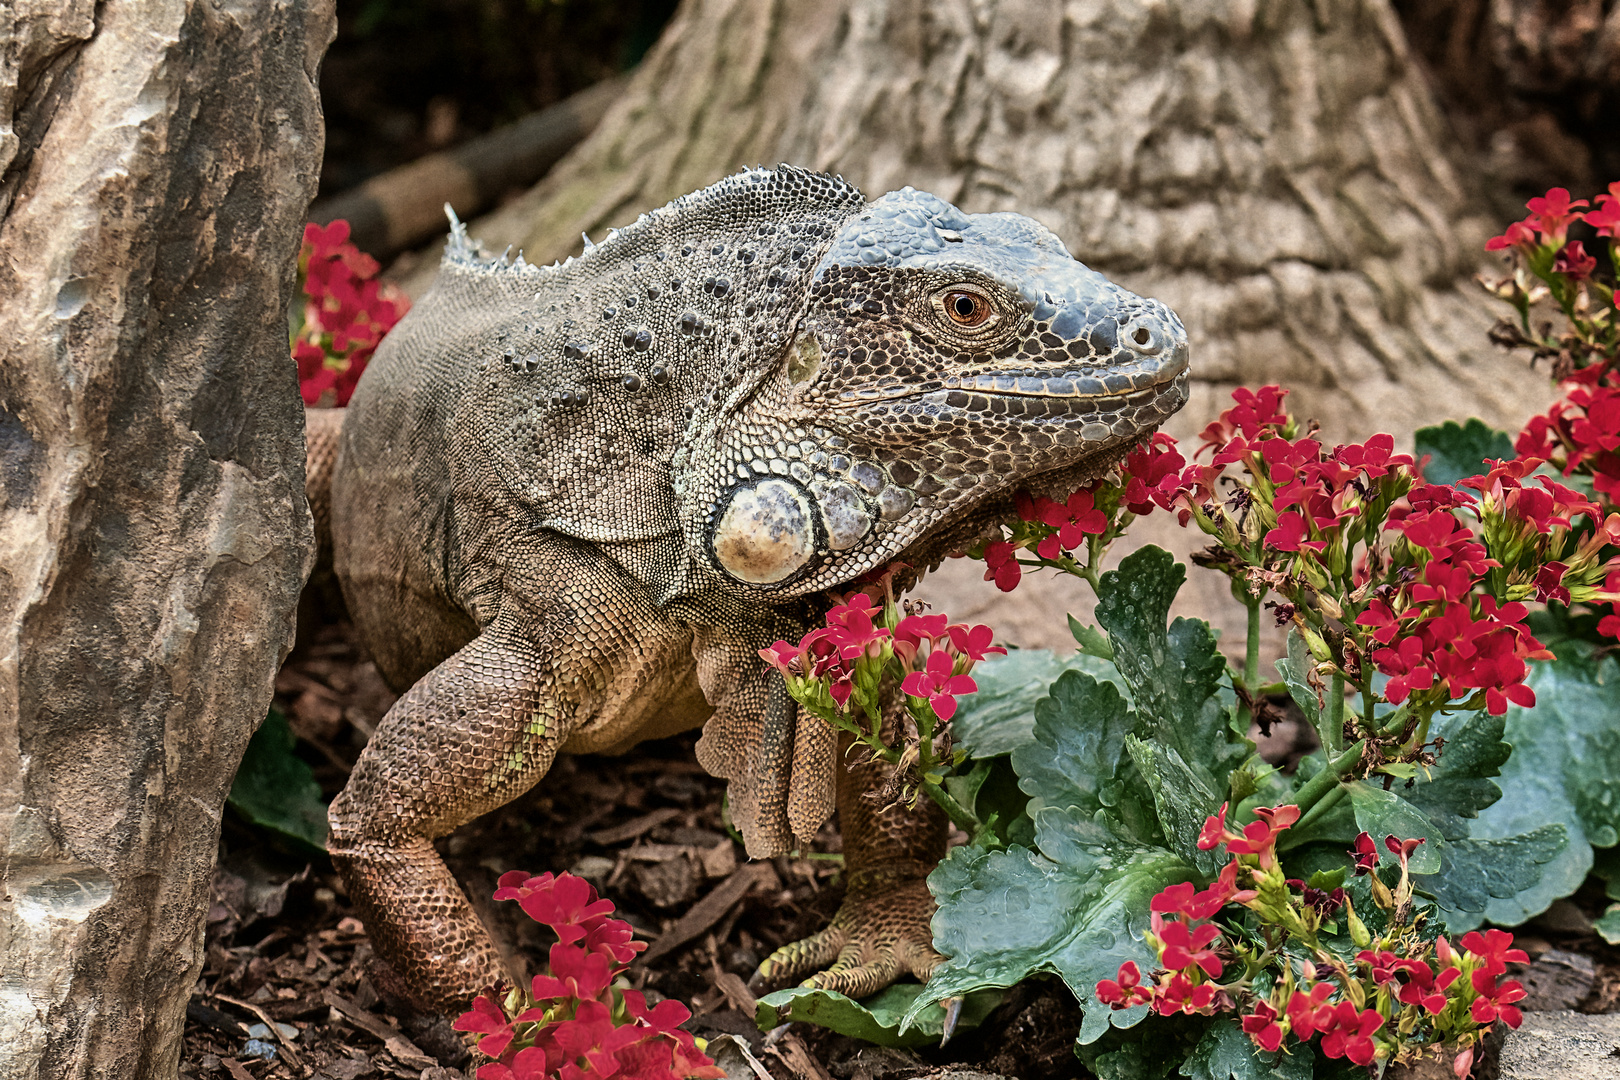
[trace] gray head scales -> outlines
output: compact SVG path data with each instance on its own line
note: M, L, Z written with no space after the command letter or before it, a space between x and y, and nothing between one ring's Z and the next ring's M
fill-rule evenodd
M1052 231L1013 212L968 215L933 195L904 188L863 207L835 230L804 284L798 313L778 358L716 434L718 456L702 480L685 486L691 510L689 544L729 585L764 598L795 596L845 583L891 561L930 562L1004 512L1017 487L1069 489L1102 472L1186 402L1189 355L1185 331L1177 315L1161 302L1130 293L1074 259Z

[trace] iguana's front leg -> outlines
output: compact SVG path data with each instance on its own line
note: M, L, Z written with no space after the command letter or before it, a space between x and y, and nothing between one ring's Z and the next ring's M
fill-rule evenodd
M837 803L845 864L846 898L826 930L778 949L760 965L759 976L774 983L792 981L814 971L804 983L859 998L877 992L907 973L924 982L943 958L933 949L930 921L936 907L924 880L946 853L948 819L927 796L920 797L914 810L897 803L886 806L876 797L886 786L892 767L876 759L838 770ZM847 762L854 737L840 734L840 763Z
M495 946L431 841L524 793L545 775L558 749L597 718L630 720L669 699L667 684L689 654L690 630L663 617L631 578L593 548L556 539L514 555L499 613L478 637L415 683L389 710L330 810L330 851L378 951L428 1004L448 1011L463 1007L479 990L507 978Z

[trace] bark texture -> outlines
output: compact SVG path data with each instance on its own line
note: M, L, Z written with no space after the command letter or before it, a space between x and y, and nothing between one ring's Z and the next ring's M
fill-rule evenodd
M186 1003L202 963L203 923L224 798L251 732L264 716L313 544L303 486L302 412L285 324L301 220L315 187L323 139L315 75L334 28L330 0L18 0L0 9L0 886L0 1078L174 1077Z
M1018 210L1053 227L1077 257L1137 292L1167 301L1184 319L1193 345L1194 397L1169 429L1185 437L1219 411L1233 385L1280 382L1295 389L1292 405L1338 439L1389 430L1404 442L1416 425L1475 414L1507 427L1551 397L1543 375L1492 349L1484 334L1497 312L1471 281L1497 222L1443 119L1387 0L827 0L687 0L603 124L527 196L472 228L495 251L512 242L540 263L579 250L579 234L615 225L746 164L784 161L840 173L872 196L907 184L933 192L971 212ZM1080 603L1062 587L997 610L997 625L1027 623L1023 643L1069 647L1060 612ZM1136 534L1186 553L1198 538L1150 520ZM1216 581L1191 607L1211 616L1230 602ZM957 565L938 599L955 601L971 575Z

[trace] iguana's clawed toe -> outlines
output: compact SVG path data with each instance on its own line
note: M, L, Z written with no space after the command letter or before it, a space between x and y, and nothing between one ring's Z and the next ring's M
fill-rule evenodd
M789 983L807 975L801 985L837 992L856 998L870 996L908 974L924 982L943 959L933 948L929 923L934 907L923 880L914 880L878 892L848 898L826 930L778 949L760 965L756 978L778 984Z

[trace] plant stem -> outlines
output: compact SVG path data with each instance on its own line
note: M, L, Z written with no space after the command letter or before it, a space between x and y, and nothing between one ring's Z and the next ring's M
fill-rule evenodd
M1304 829L1326 815L1344 796L1348 788L1341 784L1335 784L1316 804L1310 811L1305 813L1295 825L1291 831L1304 835Z
M952 822L973 840L977 840L982 824L977 817L964 807L947 791L942 787L925 780L919 785L944 811Z
M1305 783L1296 794L1294 802L1301 808L1302 814L1308 816L1311 809L1338 787L1340 780L1358 764L1367 743L1364 739L1358 741L1336 757L1331 758L1327 766Z
M1345 696L1344 692L1345 680L1343 673L1336 671L1331 680L1328 707L1328 719L1322 732L1324 744L1330 753L1336 751L1343 743Z

